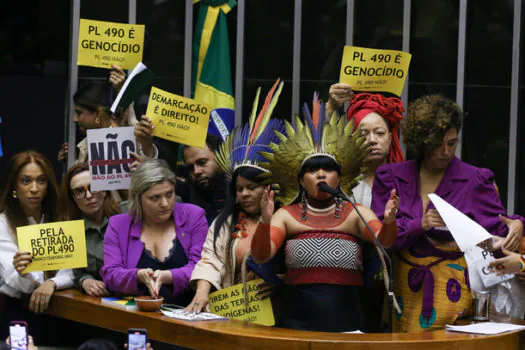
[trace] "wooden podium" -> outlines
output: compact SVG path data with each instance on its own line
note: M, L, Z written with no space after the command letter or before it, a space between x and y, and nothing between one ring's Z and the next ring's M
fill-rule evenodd
M65 290L54 293L48 310L49 314L62 318L126 333L129 328L144 328L148 330L148 338L195 349L282 349L286 350L301 349L335 349L371 350L375 349L402 350L418 349L431 350L520 350L525 349L525 333L515 331L491 336L452 332L443 330L420 333L364 334L350 334L298 331L280 328L259 326L247 322L231 320L223 321L208 321L190 322L171 319L158 312L127 311L123 309L102 304L100 298L90 297L75 290Z

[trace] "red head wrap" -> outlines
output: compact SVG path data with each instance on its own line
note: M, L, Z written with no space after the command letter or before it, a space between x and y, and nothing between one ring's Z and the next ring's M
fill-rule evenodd
M353 96L347 111L347 120L354 119L354 128L357 128L361 121L370 113L375 112L382 116L388 123L392 137L390 150L388 158L388 163L395 163L405 161L400 145L399 136L398 134L399 124L403 117L404 108L401 100L396 97L387 98L380 94L364 93L360 93Z

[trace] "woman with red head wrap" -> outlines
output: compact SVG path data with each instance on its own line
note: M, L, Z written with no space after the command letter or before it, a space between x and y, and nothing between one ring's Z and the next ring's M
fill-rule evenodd
M371 152L363 163L366 168L363 178L352 191L354 201L367 207L371 207L372 195L372 188L376 169L386 163L395 163L405 161L400 145L398 133L399 124L403 117L404 108L400 99L396 97L387 97L377 93L366 93L352 94L350 85L339 83L331 86L326 111L330 113L334 110L343 106L344 102L351 101L346 113L348 119L354 121L354 128L360 127L361 133L366 137L366 141L371 147ZM364 249L364 277L366 286L361 297L363 305L368 311L365 317L365 332L381 332L382 310L384 290L382 281L378 280L381 265L373 247L366 245Z
M363 179L353 191L356 201L370 208L372 187L376 168L386 163L397 163L405 160L401 148L398 133L399 124L403 117L404 108L400 99L396 97L386 97L378 93L366 93L352 94L350 85L340 83L330 86L327 114L342 106L345 101L351 101L346 113L348 119L354 121L354 128L360 126L361 132L366 138L366 143L371 144L371 152L363 164L367 169L363 175Z

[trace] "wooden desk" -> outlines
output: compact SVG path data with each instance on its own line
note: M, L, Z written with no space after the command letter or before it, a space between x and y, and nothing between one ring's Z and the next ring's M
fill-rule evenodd
M443 330L421 333L367 334L347 334L299 331L255 325L236 320L190 322L174 320L161 314L127 310L102 304L100 298L90 297L75 290L65 290L54 294L48 312L55 316L126 333L128 328L146 328L151 339L197 349L283 349L287 350L302 349L336 349L370 350L376 349L403 350L417 349L434 350L510 350L525 349L525 340L519 331L492 336L473 335L464 333L448 332Z

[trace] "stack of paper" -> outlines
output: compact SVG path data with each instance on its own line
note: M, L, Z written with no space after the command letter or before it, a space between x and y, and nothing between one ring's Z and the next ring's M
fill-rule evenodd
M228 318L216 315L211 313L203 312L197 314L191 313L187 313L182 309L169 311L161 309L162 314L168 317L181 320L188 321L198 321L221 320L227 320Z
M491 335L520 330L524 330L525 326L505 323L485 322L481 323L473 324L463 326L445 325L446 330L460 332L479 334Z

